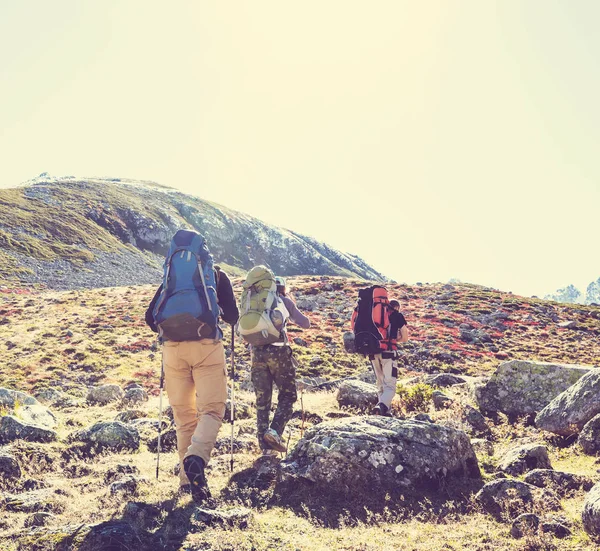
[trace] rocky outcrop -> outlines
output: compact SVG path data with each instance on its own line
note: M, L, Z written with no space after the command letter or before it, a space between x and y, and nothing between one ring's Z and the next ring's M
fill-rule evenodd
M369 416L365 417L354 417L321 423L309 429L282 465L282 477L284 481L302 480L312 482L321 490L324 484L331 493L358 494L367 488L371 491L393 487L408 489L438 486L442 480L456 478L460 479L479 478L480 474L476 457L467 435L462 431L426 422Z
M582 377L574 384L555 398L536 416L535 423L538 428L563 436L568 436L579 433L590 420L600 413L600 369L594 369Z
M490 413L499 412L516 416L534 414L540 411L562 392L574 384L592 368L576 365L547 363L521 360L513 360L501 364L496 371L486 383L472 385L472 391L481 411Z
M529 471L536 469L552 469L551 465L546 447L538 444L526 444L528 445L519 446L508 451L499 466L500 470L513 476L517 476Z
M116 421L110 421L106 422L99 422L86 429L77 432L69 438L73 441L80 441L88 445L92 449L98 451L138 451L140 444L140 437L138 431L129 425Z
M551 469L539 469L539 468L526 473L523 481L541 488L549 488L555 491L562 496L574 491L583 490L588 491L593 487L594 483L591 478L581 475L559 471L555 471Z
M595 455L600 453L600 414L598 414L585 424L578 438L578 442L584 452L589 455Z
M19 440L24 440L30 442L50 442L58 439L57 433L53 430L36 425L24 422L16 417L11 415L0 417L0 444L4 444Z
M600 543L600 483L597 483L587 495L585 499L582 514L582 519L584 528L591 538Z
M345 380L340 384L337 395L337 400L340 407L348 407L363 411L367 410L377 404L378 400L377 387L374 385L357 380Z
M103 405L113 402L116 402L122 400L124 396L124 392L118 385L112 384L107 384L91 388L88 393L87 398L87 402Z

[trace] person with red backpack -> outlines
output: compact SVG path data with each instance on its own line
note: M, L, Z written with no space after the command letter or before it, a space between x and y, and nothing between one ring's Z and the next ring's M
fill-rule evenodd
M355 338L355 351L369 357L375 374L378 391L378 403L372 411L374 415L392 416L389 412L392 400L396 392L396 384L398 372L397 361L398 342L407 342L409 337L406 319L399 310L400 305L397 300L389 301L387 291L384 287L376 285L359 291L359 300L352 316L352 327Z
M163 364L167 395L173 411L180 462L180 487L190 489L194 501L199 505L211 497L204 472L210 458L224 416L227 397L227 379L225 354L222 342L223 333L219 325L220 318L232 327L237 323L239 315L231 283L226 274L215 266L203 237L194 231L180 230L174 236L165 260L163 282L156 292L146 312L145 319L152 331L159 333L159 338L163 343Z

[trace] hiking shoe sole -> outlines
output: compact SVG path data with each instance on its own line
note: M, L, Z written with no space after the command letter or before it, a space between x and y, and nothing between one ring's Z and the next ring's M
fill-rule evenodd
M286 452L287 450L285 446L279 441L270 433L266 432L263 439L271 448L280 452Z
M183 465L185 473L188 478L193 501L197 504L201 504L211 498L210 491L207 484L204 469L204 460L196 455L191 455L184 459Z

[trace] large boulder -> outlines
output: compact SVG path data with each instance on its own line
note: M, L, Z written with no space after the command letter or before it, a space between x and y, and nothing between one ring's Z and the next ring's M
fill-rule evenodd
M595 455L600 453L600 414L599 414L586 423L578 437L578 442L584 452L589 455Z
M359 494L366 489L385 488L406 488L437 487L442 480L456 478L464 479L480 477L479 467L468 436L464 432L451 428L420 421L370 416L346 418L322 423L309 429L282 465L282 481L306 480L315 483L322 489L325 484L330 492L353 493Z
M555 398L536 416L535 423L538 428L563 436L568 436L579 433L590 420L600 413L600 369L594 369L583 376L574 384Z
M500 464L500 470L513 476L517 476L529 471L536 469L552 469L546 446L538 444L526 444L528 445L519 446L508 451Z
M377 404L378 400L377 386L357 380L344 380L338 389L337 400L340 407L349 407L363 411Z
M0 417L0 444L4 444L12 442L16 440L23 440L31 442L49 442L57 440L58 436L55 431L37 425L26 423L14 416L10 415Z
M515 519L519 514L534 512L559 510L561 506L558 497L552 492L518 480L510 479L499 479L488 483L474 496L482 509L499 520L506 518Z
M488 413L500 412L514 416L534 414L541 410L563 391L570 387L589 371L589 367L577 365L547 363L522 360L511 360L500 365L488 381L483 384L479 383L472 386L472 391L481 411Z
M138 451L140 444L140 437L138 431L133 427L117 421L106 421L104 422L99 422L86 429L77 432L71 436L71 440L77 440L85 443L99 451L107 450L112 451Z
M585 499L582 514L583 527L593 540L600 541L600 483L597 483L587 495Z
M40 403L35 398L25 393L18 391L4 388L0 388L0 406L12 410L14 410L16 406L27 405L34 405Z

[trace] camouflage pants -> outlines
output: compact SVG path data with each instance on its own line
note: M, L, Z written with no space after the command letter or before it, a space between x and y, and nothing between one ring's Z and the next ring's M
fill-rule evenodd
M290 346L269 346L253 346L252 353L251 379L256 395L257 421L257 434L260 447L264 449L263 435L268 430L273 388L274 382L278 389L278 404L270 427L281 435L292 416L294 404L297 398L295 379L296 363Z

